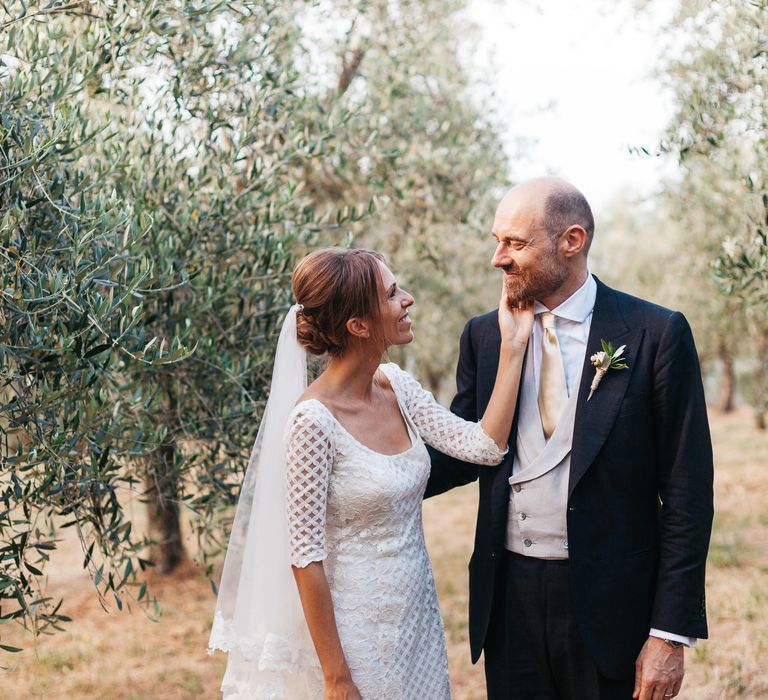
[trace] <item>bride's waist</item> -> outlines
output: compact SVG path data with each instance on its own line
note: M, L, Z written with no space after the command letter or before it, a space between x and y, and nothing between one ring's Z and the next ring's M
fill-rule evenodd
M379 531L361 531L354 533L343 530L334 531L329 529L326 534L326 546L329 558L342 563L370 563L372 559L385 558L417 558L426 553L423 537L420 531L412 532L387 533Z

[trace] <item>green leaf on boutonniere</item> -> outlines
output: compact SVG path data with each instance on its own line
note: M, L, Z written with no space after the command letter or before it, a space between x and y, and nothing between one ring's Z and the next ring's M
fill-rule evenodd
M595 368L595 376L590 387L590 392L588 398L589 401L599 386L602 379L609 370L614 369L629 369L623 354L627 345L622 345L616 350L611 342L601 339L602 352L595 353L590 359L591 363Z

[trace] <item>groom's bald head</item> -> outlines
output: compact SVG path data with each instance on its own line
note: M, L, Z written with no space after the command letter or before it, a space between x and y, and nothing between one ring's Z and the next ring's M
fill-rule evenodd
M496 220L509 220L523 215L530 219L531 224L545 231L551 239L555 239L572 226L577 226L583 229L587 236L587 242L584 248L584 255L588 252L594 233L594 219L591 208L583 194L569 182L557 177L540 177L524 181L508 191L502 199L497 209Z
M559 178L545 177L526 181L513 188L504 196L497 209L492 231L497 243L491 264L504 272L504 284L508 297L513 300L539 300L549 308L554 308L583 284L588 273L587 256L594 230L594 221L590 207L583 195L571 184Z

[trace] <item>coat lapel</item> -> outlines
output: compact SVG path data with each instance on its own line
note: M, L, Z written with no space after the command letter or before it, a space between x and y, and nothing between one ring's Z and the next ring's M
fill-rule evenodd
M637 353L644 331L640 329L633 330L628 328L621 313L617 293L596 279L598 288L580 384L575 418L569 482L569 498L577 484L591 464L610 433L631 378ZM616 347L627 344L624 355L630 368L623 370L609 370L591 400L587 400L595 372L590 360L591 356L601 349L601 340L609 341Z

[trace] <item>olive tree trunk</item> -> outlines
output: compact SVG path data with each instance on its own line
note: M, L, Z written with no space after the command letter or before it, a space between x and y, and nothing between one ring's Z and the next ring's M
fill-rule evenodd
M186 557L182 541L179 501L179 484L175 466L177 445L173 442L165 442L153 450L147 458L147 471L145 477L145 496L148 514L149 533L153 543L150 552L150 559L154 562L157 572L161 574L171 574Z
M768 426L766 416L768 409L768 330L763 330L759 337L757 348L757 366L755 372L755 377L756 395L754 404L755 408L755 425L758 430L765 431Z
M722 373L719 398L718 403L718 408L721 412L726 413L732 412L734 408L735 390L735 376L734 359L733 354L724 340L721 340L718 348L718 354L722 367Z

